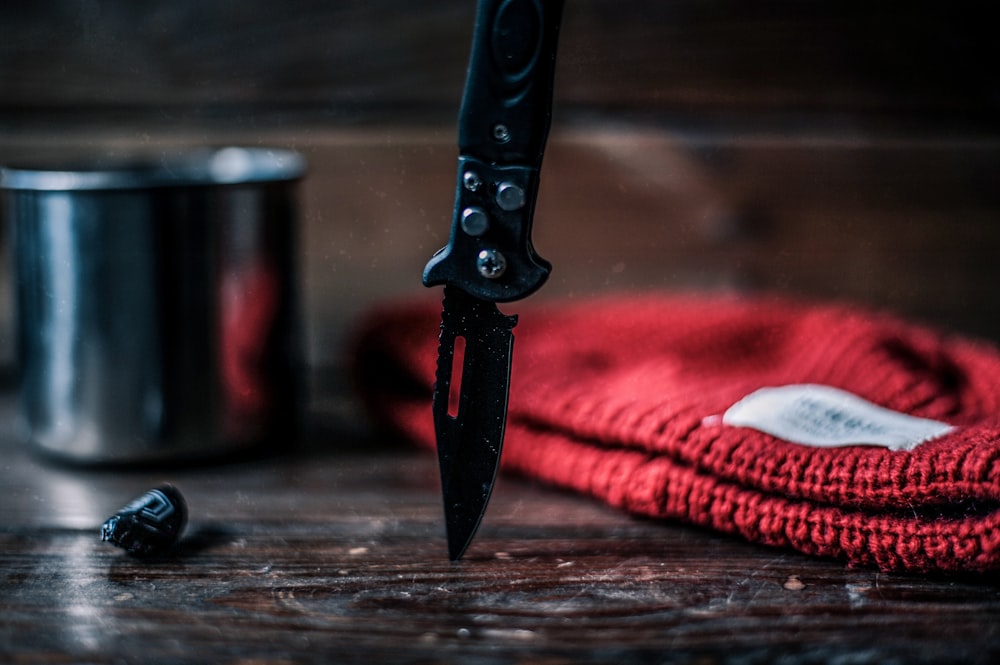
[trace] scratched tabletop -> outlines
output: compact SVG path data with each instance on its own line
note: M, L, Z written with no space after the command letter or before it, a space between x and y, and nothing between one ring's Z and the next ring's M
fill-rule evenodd
M122 470L61 467L35 458L10 435L10 399L5 400L0 448L0 663L57 663L509 663L890 663L995 662L1000 653L1000 576L948 578L887 574L747 543L683 525L634 519L587 499L507 476L501 478L479 534L461 563L448 562L434 456L352 424L354 407L318 407L298 445L273 455L188 467ZM99 525L132 498L159 481L172 481L187 497L191 518L183 539L168 558L144 563L99 540Z

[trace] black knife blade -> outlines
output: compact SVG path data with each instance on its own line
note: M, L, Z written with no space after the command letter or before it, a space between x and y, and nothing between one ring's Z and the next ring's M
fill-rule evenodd
M469 545L485 512L500 462L508 402L515 317L502 314L494 303L520 299L536 291L547 278L552 266L535 252L530 236L543 152L549 128L556 52L563 0L478 0L472 48L458 128L460 154L453 220L448 245L430 258L422 278L426 286L446 285L433 405L450 559L459 560ZM457 364L461 370L461 381L453 380ZM452 397L456 382L459 388L457 400Z
M433 409L450 559L457 560L462 556L475 534L491 495L499 463L506 419L513 340L512 330L518 317L503 315L493 303L476 298L447 285L444 298ZM452 397L452 380L457 374L459 385L457 404ZM455 354L459 340L464 341L463 352Z

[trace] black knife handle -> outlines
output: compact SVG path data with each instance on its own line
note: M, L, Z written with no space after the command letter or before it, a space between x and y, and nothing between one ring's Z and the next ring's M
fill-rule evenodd
M539 167L551 119L551 104L559 28L564 0L479 0L473 36L473 43L458 129L459 152L498 164L518 164Z
M459 165L453 222L448 245L433 256L424 270L424 285L452 284L475 297L491 302L506 302L525 297L540 287L547 278L552 265L536 254L530 238L542 158L550 124L555 62L563 0L479 0L468 72L459 121Z

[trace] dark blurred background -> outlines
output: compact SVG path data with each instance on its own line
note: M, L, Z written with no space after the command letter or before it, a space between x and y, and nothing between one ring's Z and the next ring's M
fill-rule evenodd
M784 292L808 298L848 300L895 311L945 329L1000 340L1000 321L993 286L1000 282L1000 71L990 2L919 2L688 0L568 0L560 48L554 120L535 226L535 247L555 265L552 280L535 299L574 297L611 289L656 288ZM391 0L148 0L0 2L0 163L80 151L118 153L192 143L290 146L305 153L311 170L301 189L301 277L305 293L309 360L318 367L336 365L357 314L385 298L438 296L420 287L422 264L447 239L455 169L455 126L474 14L473 0L414 3ZM12 358L9 259L5 256L1 280L0 353L7 364Z

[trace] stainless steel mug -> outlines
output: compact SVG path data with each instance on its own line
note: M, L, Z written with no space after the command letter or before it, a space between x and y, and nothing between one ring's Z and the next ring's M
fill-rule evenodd
M199 460L273 445L282 447L295 433L300 403L299 315L296 270L296 184L305 171L301 155L283 150L224 148L157 155L114 164L100 161L52 167L9 167L0 169L0 188L12 233L19 375L19 429L36 450L72 462L104 464Z

